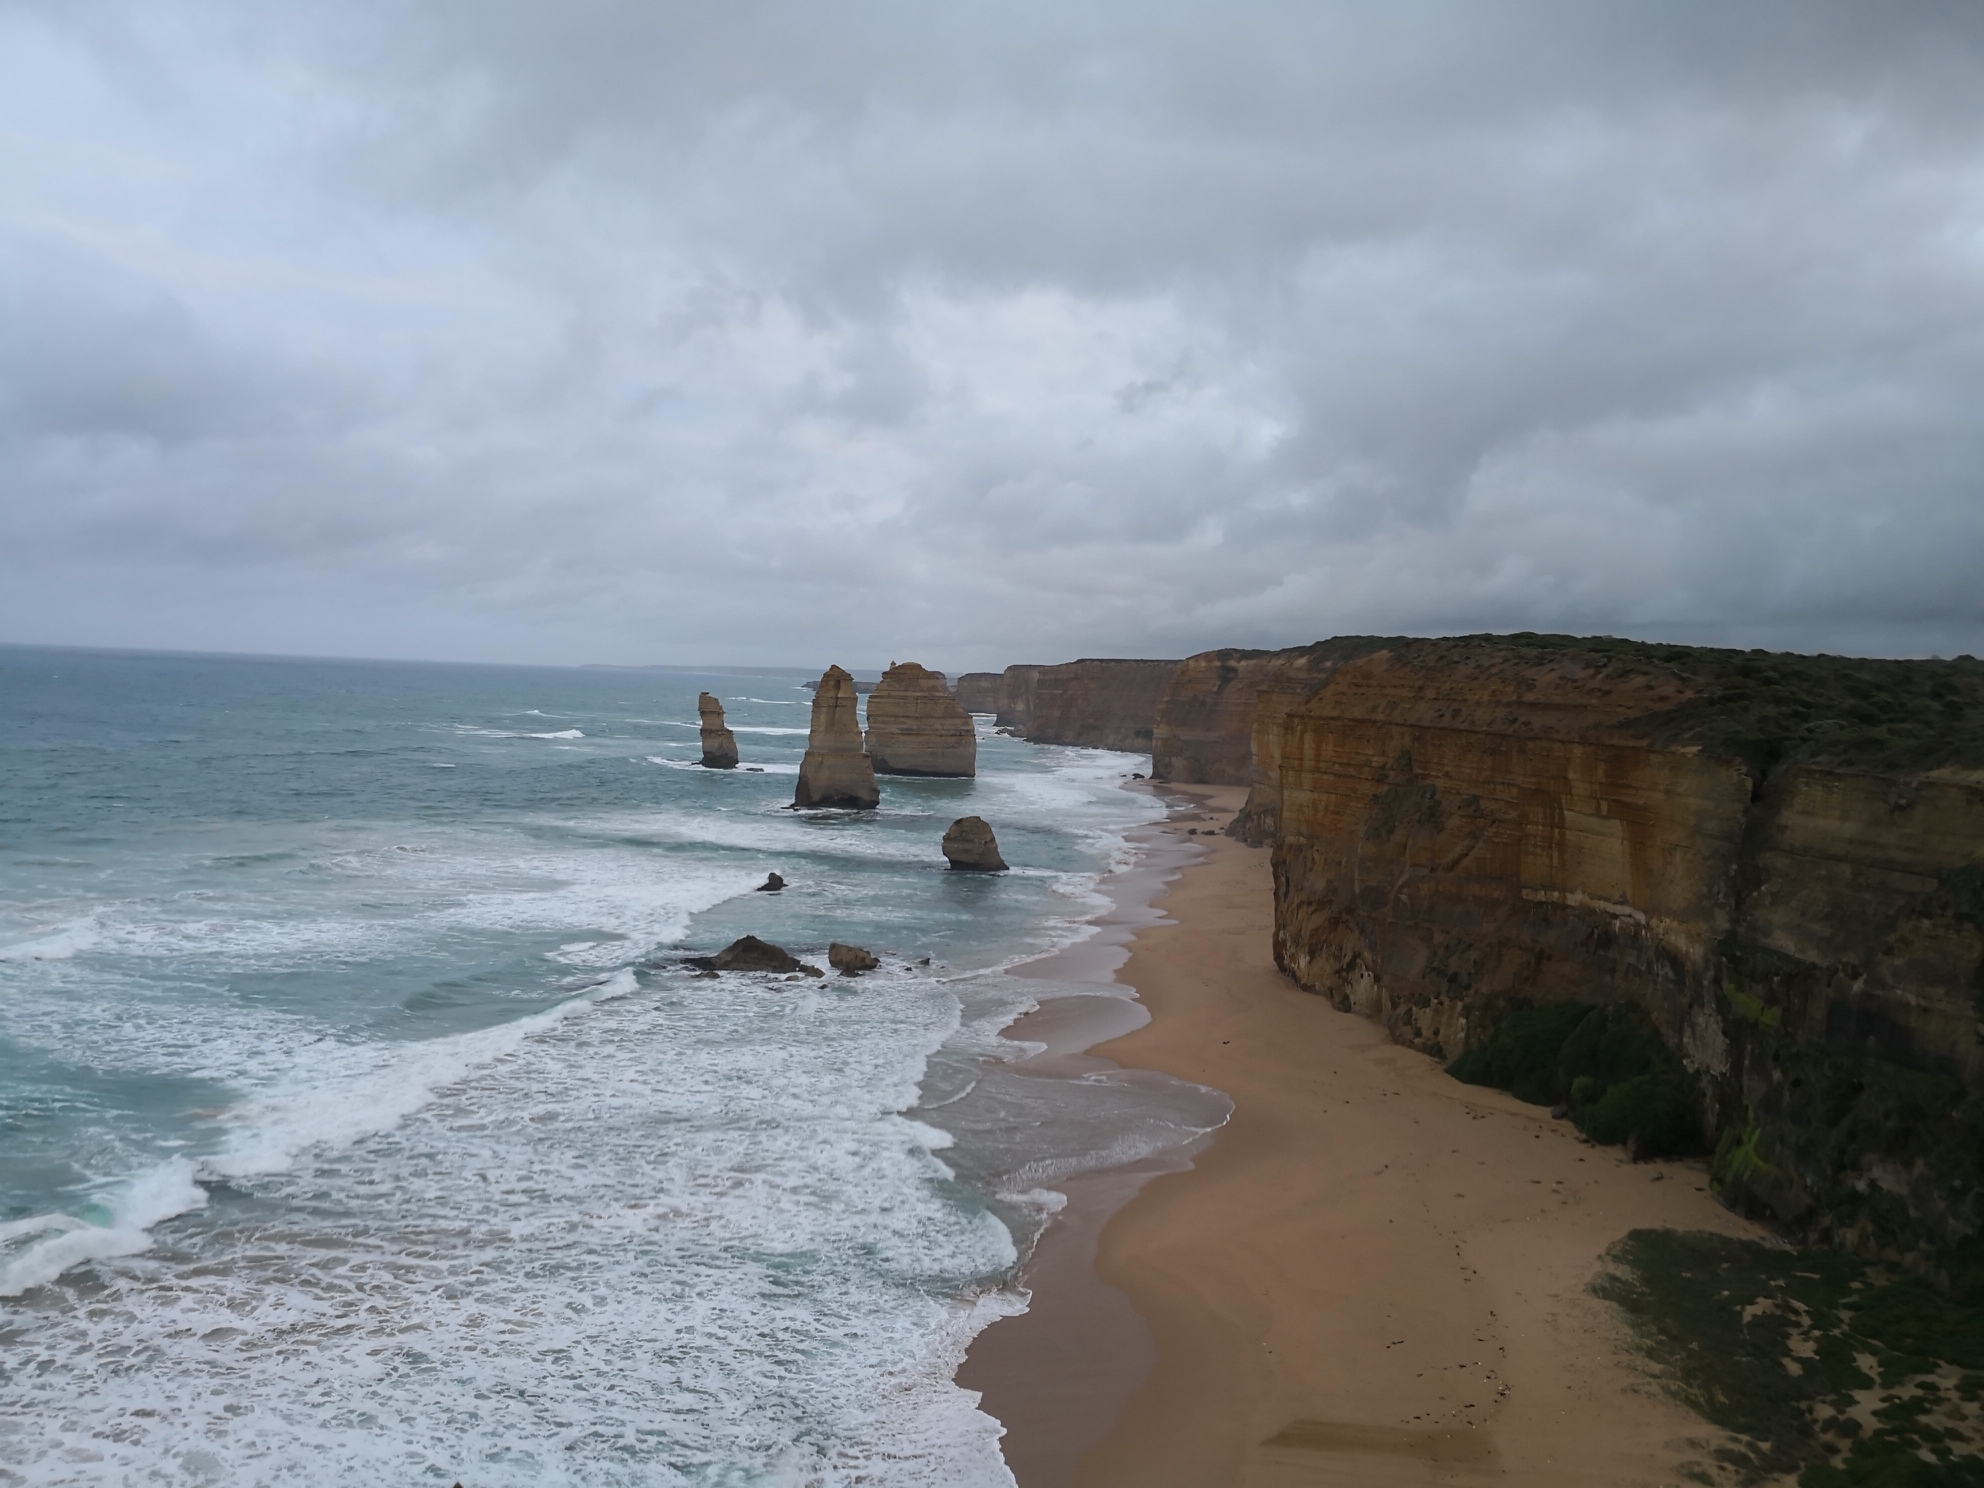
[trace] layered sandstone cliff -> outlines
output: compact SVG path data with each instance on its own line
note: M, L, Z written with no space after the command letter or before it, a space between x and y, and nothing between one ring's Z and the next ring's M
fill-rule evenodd
M721 702L711 693L701 692L698 701L702 755L700 762L705 768L730 769L737 767L739 756L734 733L727 727Z
M1264 787L1255 769L1258 702L1263 693L1287 701L1269 709L1276 724L1288 706L1312 694L1338 665L1393 644L1397 638L1341 637L1306 646L1273 651L1227 649L1200 653L1182 662L1159 703L1151 749L1153 777L1171 782L1253 786L1248 812L1259 844L1272 835L1272 783ZM1265 740L1271 756L1279 737Z
M1001 675L995 703L995 723L998 727L1011 729L1024 735L1031 723L1035 683L1038 675L1047 668L1034 664L1015 664L1006 668Z
M891 774L971 778L975 773L976 737L971 717L946 688L943 676L913 663L891 664L867 704L867 750L875 772Z
M999 694L1002 677L1000 673L963 673L955 683L954 694L958 703L969 713L996 714L999 704Z
M854 680L839 666L831 666L817 684L813 699L807 750L803 756L794 801L794 807L872 809L880 803L873 765L864 750Z
M1628 1002L1642 1009L1685 1060L1715 1152L1714 1183L1733 1206L1771 1218L1799 1236L1885 1254L1946 1257L1984 1231L1984 698L1984 664L1860 662L1536 638L1409 643L1340 665L1314 694L1285 711L1278 734L1279 830L1274 849L1277 960L1303 985L1384 1022L1398 1039L1452 1060L1525 1001Z
M1031 680L1027 720L1021 730L1028 741L1147 753L1152 747L1159 705L1181 662L1172 660L1086 659L1060 665L1037 668Z

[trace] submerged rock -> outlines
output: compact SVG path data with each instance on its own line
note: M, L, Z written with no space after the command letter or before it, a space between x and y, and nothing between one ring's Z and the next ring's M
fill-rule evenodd
M975 775L976 736L970 715L945 686L943 675L913 663L892 664L870 698L867 709L867 749L876 772L904 775L970 778Z
M952 870L990 872L1006 871L1008 866L1001 857L993 830L981 817L971 816L954 821L942 840L942 850Z
M712 957L689 958L685 964L709 972L741 971L787 973L805 970L803 964L780 947L752 935L747 935L735 941Z
M853 976L876 969L879 965L878 959L866 949L856 946L832 941L829 946L829 964L845 976Z
M872 763L863 749L863 738L857 711L857 696L851 675L838 666L831 666L821 678L813 700L808 745L801 766L793 804L798 809L825 808L874 809L880 802Z
M717 769L733 769L738 765L739 757L734 735L725 723L724 711L719 700L709 692L701 692L698 701L701 728L702 766Z
M764 883L757 887L756 892L776 892L781 890L786 886L786 882L777 872L771 872Z

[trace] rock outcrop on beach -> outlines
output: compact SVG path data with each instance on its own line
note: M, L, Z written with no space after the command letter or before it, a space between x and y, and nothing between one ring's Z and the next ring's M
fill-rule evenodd
M1001 872L1009 869L1001 856L993 829L981 817L971 816L953 821L942 840L942 850L952 871Z
M916 776L967 777L975 776L976 738L971 716L947 690L942 675L912 663L892 664L868 700L866 746L875 772Z
M1306 646L1273 651L1227 649L1200 653L1181 663L1160 700L1151 748L1153 778L1168 782L1251 786L1262 797L1258 818L1264 822L1256 845L1272 836L1271 773L1264 778L1256 769L1258 705L1263 693L1286 701L1268 712L1275 726L1287 707L1315 692L1338 665L1392 645L1398 638L1340 637ZM1268 758L1278 746L1278 737L1265 740Z
M1001 673L964 673L958 678L953 690L956 701L969 713L997 714L999 703L999 692L1002 680Z
M707 692L700 692L698 702L702 755L700 764L707 768L734 769L740 760L734 734L726 725L723 707L719 699Z
M1147 753L1151 748L1159 705L1180 663L1168 660L1088 659L1035 669L1030 684L1024 737L1035 743L1068 745Z
M1408 642L1342 664L1280 721L1275 869L1276 961L1302 985L1383 1022L1396 1039L1453 1061L1529 1003L1625 1004L1643 1011L1685 1070L1722 1198L1803 1238L1940 1266L1984 1226L1984 662L1871 662L1525 636Z
M855 687L851 676L839 666L831 666L816 685L812 706L808 745L801 764L793 806L803 809L822 808L872 809L880 803L873 765L864 751Z
M828 959L830 966L844 976L851 977L876 969L880 965L878 958L864 948L839 942L830 942Z

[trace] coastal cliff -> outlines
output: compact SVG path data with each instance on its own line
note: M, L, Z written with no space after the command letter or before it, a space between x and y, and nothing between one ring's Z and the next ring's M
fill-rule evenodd
M867 710L867 750L875 771L886 774L955 777L975 776L976 738L970 715L945 687L943 676L914 663L891 664L870 697Z
M995 701L995 726L1011 729L1024 736L1031 722L1035 683L1038 675L1047 668L1036 664L1016 664L1007 667L1001 674Z
M1171 660L1085 659L1060 665L1034 668L1029 682L1026 723L1018 726L1029 742L1071 745L1142 753L1151 750L1159 706L1181 662Z
M1249 786L1263 799L1259 810L1250 799L1258 846L1273 835L1272 808L1257 776L1256 756L1273 759L1279 738L1264 739L1265 750L1256 750L1257 704L1262 693L1287 698L1289 706L1313 693L1337 666L1395 643L1398 638L1340 637L1307 646L1272 651L1227 649L1199 653L1182 662L1160 700L1151 747L1153 777L1170 782ZM1287 706L1269 709L1277 725Z
M999 704L999 693L1002 677L1000 673L964 673L958 678L952 693L961 707L968 713L996 714Z
M1314 694L1280 709L1276 727L1275 954L1299 984L1384 1023L1395 1039L1454 1061L1529 1003L1625 1004L1642 1011L1685 1068L1722 1199L1803 1239L1942 1265L1984 1233L1984 1052L1984 663L1851 661L1541 637L1406 642L1335 665Z

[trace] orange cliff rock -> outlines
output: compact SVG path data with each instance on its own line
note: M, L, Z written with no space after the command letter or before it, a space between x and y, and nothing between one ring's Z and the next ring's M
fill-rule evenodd
M1271 727L1268 738L1256 736L1263 694L1285 700L1266 710L1276 726L1287 708L1311 695L1337 666L1395 643L1398 638L1341 637L1311 645L1274 651L1227 649L1199 653L1182 662L1159 703L1151 749L1153 777L1170 782L1254 786L1260 803L1249 802L1261 824L1256 845L1272 836L1272 808L1259 784L1258 760L1272 761L1279 741Z
M979 672L962 674L954 686L954 696L961 707L971 714L996 714L999 706L999 693L1003 678L1001 673Z
M1451 1061L1523 1001L1629 1002L1643 1009L1688 1066L1716 1152L1712 1179L1725 1201L1804 1238L1886 1255L1942 1255L1983 1231L1984 1125L1984 663L1857 662L1545 637L1411 642L1337 666L1313 695L1279 711L1275 958L1302 985L1383 1022L1396 1039Z
M1048 669L1042 664L1016 664L1007 667L1001 674L995 702L995 723L997 727L1013 730L1024 736L1031 722L1035 684L1040 673Z
M1030 681L1027 719L1021 731L1030 742L1081 746L1141 753L1151 750L1159 705L1181 663L1174 660L1087 659L1035 669Z
M968 777L975 776L976 736L970 715L948 691L943 676L914 663L891 664L867 702L867 750L875 772L917 776Z
M814 693L807 750L802 760L794 802L795 808L827 808L872 809L879 805L879 791L871 761L864 751L855 686L851 675L837 665L828 667Z

